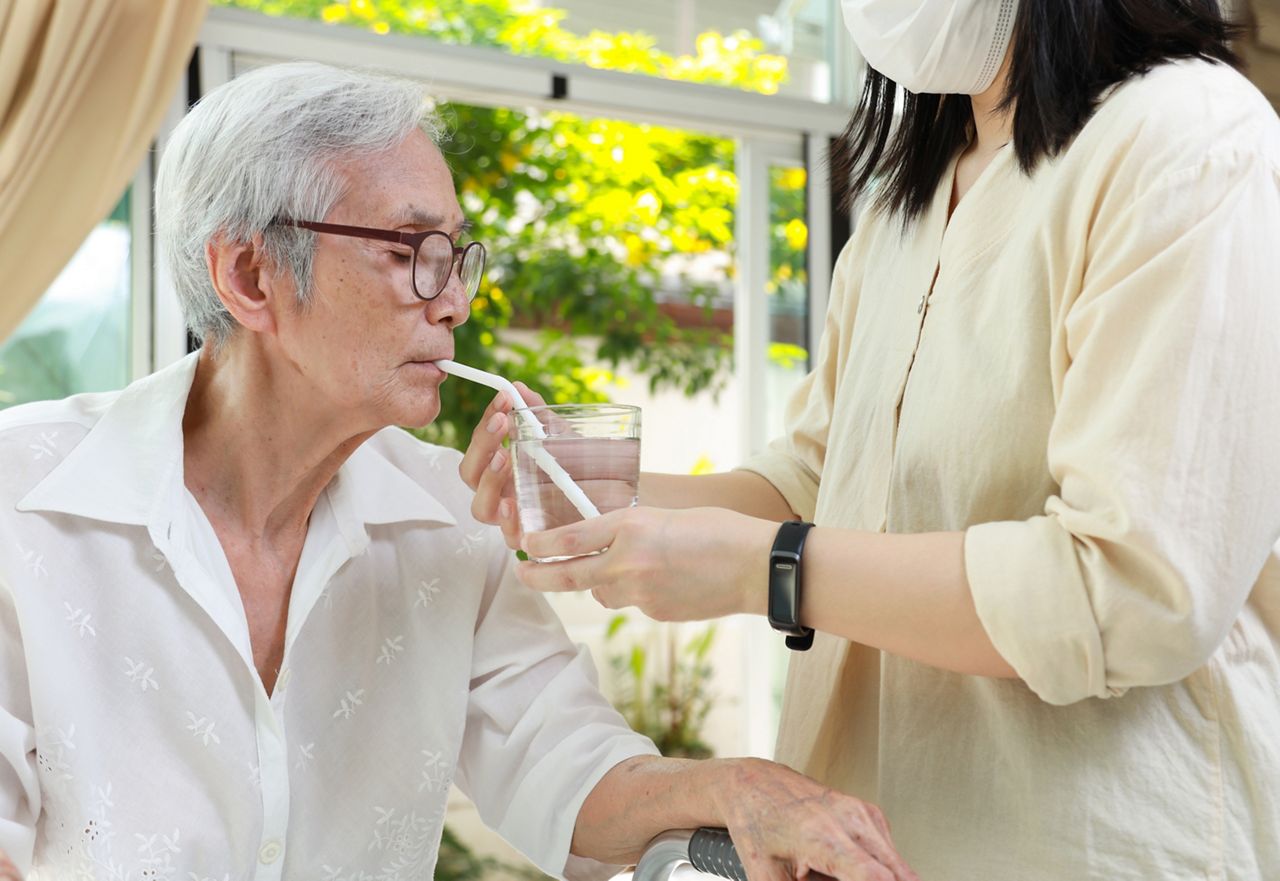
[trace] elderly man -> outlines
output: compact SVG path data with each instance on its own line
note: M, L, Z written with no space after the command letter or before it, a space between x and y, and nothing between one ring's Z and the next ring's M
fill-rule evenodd
M463 240L467 226L416 86L316 65L280 65L246 75L211 94L178 126L157 180L158 235L200 352L119 392L17 408L0 415L0 796L0 877L123 879L426 879L433 871L451 782L470 795L485 820L549 874L596 878L633 859L663 829L724 824L736 837L753 880L799 877L810 869L843 878L910 879L877 810L774 764L752 760L689 762L659 758L651 743L630 731L597 690L590 658L573 646L540 596L517 583L501 532L473 521L457 453L420 444L396 425L426 425L438 414L443 373L431 362L449 356L483 272L484 246Z

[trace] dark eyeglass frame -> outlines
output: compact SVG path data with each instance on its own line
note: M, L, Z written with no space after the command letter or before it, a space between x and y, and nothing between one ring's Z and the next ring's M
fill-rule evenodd
M455 273L460 273L462 264L468 254L478 248L481 262L479 275L482 279L488 251L480 241L473 241L461 246L455 244L447 232L439 230L431 230L413 233L383 229L287 219L277 219L271 222L276 225L305 229L321 233L391 242L413 248L413 263L410 274L413 293L422 301L432 301L441 294ZM417 288L416 269L421 245L432 236L442 237L448 242L452 250L452 263L437 291L425 297ZM476 290L467 292L469 302L475 298Z

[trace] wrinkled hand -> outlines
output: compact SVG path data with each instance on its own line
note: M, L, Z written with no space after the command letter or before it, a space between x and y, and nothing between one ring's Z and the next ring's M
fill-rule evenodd
M17 869L8 858L4 851L0 851L0 881L22 881L22 878Z
M546 592L590 590L599 603L612 610L634 605L656 621L704 620L741 612L766 613L768 558L778 524L719 508L664 509L640 507L611 512L600 517L524 537L523 548L532 558L583 555L608 548L601 554L556 562L522 562L516 567L519 578L529 587Z
M794 881L815 873L846 881L920 881L895 849L885 817L876 806L831 789L780 764L754 759L731 761L733 780L719 795L723 817L750 881Z
M520 549L521 532L516 511L514 482L509 449L503 449L503 442L509 434L511 405L505 394L499 393L488 407L474 431L459 468L460 476L475 493L472 505L472 514L479 522L500 525L509 546L514 549ZM545 406L545 399L518 381L515 386L529 406Z

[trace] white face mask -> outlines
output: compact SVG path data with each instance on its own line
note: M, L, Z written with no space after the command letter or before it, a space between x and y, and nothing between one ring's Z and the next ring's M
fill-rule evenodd
M841 0L846 26L870 66L913 93L949 94L978 94L988 89L1000 67L1009 43L1019 0Z

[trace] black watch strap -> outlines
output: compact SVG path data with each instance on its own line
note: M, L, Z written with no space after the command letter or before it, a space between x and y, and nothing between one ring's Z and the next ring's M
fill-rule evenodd
M798 651L808 650L813 644L814 631L799 624L802 589L802 552L807 534L814 524L800 521L786 521L781 524L770 552L769 571L768 619L773 628L785 634L787 648Z

